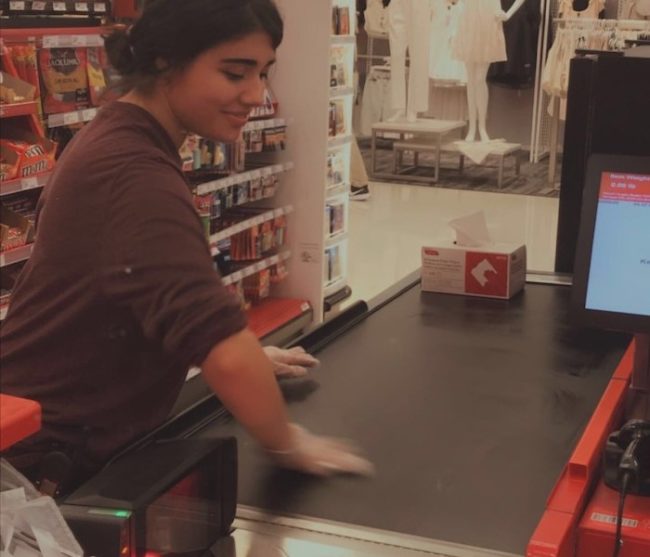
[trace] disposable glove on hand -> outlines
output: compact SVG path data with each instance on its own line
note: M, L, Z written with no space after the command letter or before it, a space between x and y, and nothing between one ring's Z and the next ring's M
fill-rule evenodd
M287 350L272 346L268 346L263 349L273 364L276 377L285 377L292 378L305 376L308 372L308 368L312 368L318 365L319 361L315 358L307 353L302 347L295 347Z
M349 474L365 476L371 476L374 472L374 466L359 454L359 450L353 443L339 439L313 435L305 429L295 424L290 424L293 445L291 449L286 451L267 451L273 460L281 467L323 477L339 474Z

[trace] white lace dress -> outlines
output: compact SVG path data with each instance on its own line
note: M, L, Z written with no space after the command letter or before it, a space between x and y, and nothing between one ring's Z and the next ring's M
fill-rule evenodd
M465 0L459 18L458 30L452 44L452 52L455 59L468 63L486 63L501 62L507 60L503 23L498 18L498 14L502 12L500 0Z

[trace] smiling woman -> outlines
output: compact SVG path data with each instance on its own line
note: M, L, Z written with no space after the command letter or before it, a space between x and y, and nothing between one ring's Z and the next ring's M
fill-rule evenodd
M282 37L283 22L272 0L153 0L130 31L109 36L105 44L114 67L123 75L126 95L108 105L68 144L41 198L37 216L38 232L32 255L16 283L9 311L0 333L3 354L0 392L39 401L43 409L43 428L39 434L11 448L8 459L35 482L53 481L44 466L53 453L67 455L68 466L57 474L58 490L69 491L102 466L117 450L161 424L169 414L190 367L201 367L204 378L225 405L278 465L320 475L342 472L368 473L372 466L345 444L317 437L290 423L274 376L297 366L313 366L317 361L301 351L264 350L248 327L238 299L226 289L214 267L205 235L180 163L178 149L188 131L223 142L237 138L252 108L262 103L266 77Z
M175 0L154 0L149 3L143 16L128 32L119 31L106 38L106 49L112 65L123 76L123 88L129 93L122 99L149 110L158 118L177 143L188 130L214 140L229 141L236 139L252 108L262 103L266 78L283 34L282 21L276 8L270 0L194 0L183 2Z

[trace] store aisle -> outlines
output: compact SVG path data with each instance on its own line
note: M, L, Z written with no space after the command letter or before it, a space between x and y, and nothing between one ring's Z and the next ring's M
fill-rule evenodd
M553 271L559 199L528 196L441 189L437 188L372 182L370 186L372 196L369 201L350 203L349 262L349 284L354 292L351 301L362 299L369 300L420 266L420 247L442 238L453 238L453 231L446 225L449 220L481 209L485 211L490 231L496 241L524 241L528 249L528 269L536 271Z

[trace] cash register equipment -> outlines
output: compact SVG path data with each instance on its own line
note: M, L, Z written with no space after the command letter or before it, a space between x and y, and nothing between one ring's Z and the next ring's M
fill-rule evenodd
M572 292L572 313L576 320L584 325L630 332L635 335L635 367L628 394L624 423L620 429L609 434L603 454L603 483L599 485L583 518L578 546L579 557L597 557L601 555L627 557L650 555L650 534L647 529L634 527L650 520L650 260L650 157L592 155L588 163Z

